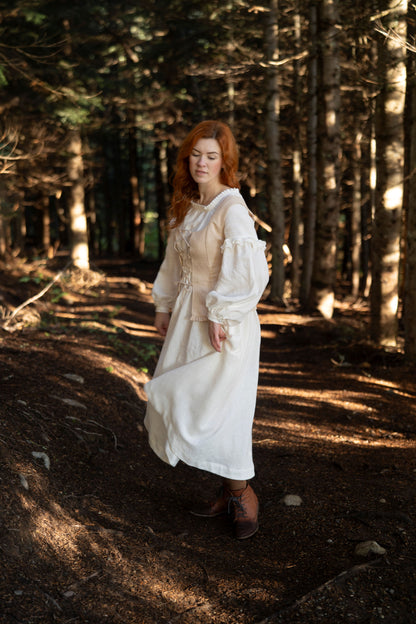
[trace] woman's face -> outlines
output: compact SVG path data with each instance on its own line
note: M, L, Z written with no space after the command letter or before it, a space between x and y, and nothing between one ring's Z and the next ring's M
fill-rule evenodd
M220 182L220 175L222 164L222 155L220 145L216 139L208 138L201 138L196 143L189 157L189 167L190 173L194 181L198 184L205 184L215 182Z

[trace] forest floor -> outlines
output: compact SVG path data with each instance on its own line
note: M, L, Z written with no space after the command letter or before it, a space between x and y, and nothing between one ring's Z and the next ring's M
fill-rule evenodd
M406 364L400 348L388 351L374 348L368 341L368 311L365 306L338 302L335 318L330 321L305 316L261 302L259 310L263 334L257 411L254 426L254 455L257 473L252 483L260 499L260 530L254 537L241 543L233 538L231 526L225 517L205 521L188 513L191 502L215 491L216 479L181 464L174 469L161 463L149 449L143 423L145 395L142 387L153 371L161 343L152 326L153 311L150 296L154 266L101 266L96 278L74 288L75 277L60 280L44 296L23 309L0 333L0 624L219 624L412 623L416 621L416 525L415 502L416 454L416 370ZM54 273L40 264L14 263L0 267L0 315L5 323L12 309L40 291ZM301 505L287 505L286 495L299 496ZM360 554L358 546L372 541L369 554Z

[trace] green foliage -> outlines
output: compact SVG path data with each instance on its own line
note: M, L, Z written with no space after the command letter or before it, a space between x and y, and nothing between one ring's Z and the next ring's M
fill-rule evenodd
M73 319L61 317L51 309L42 314L41 327L46 335L72 334L76 332L85 332L103 337L111 350L117 357L126 359L143 372L148 372L147 364L155 361L159 353L159 349L156 345L128 335L124 330L110 323L121 311L121 306L117 305L112 308L106 308L101 312L93 312L89 318ZM52 296L51 303L58 303L65 294L58 285L52 288ZM29 277L19 280L23 282L33 281L38 284L38 277ZM108 371L113 373L113 367L109 367Z
M124 340L121 340L119 336L108 334L108 340L111 346L119 356L127 356L130 361L137 363L147 363L155 359L158 355L158 348L153 344L140 341L142 340L132 339L129 337L128 341Z
M44 277L43 273L39 273L38 275L32 276L27 275L23 276L19 279L19 283L32 283L39 286L46 282L49 282L49 279ZM56 284L50 288L49 294L51 303L55 304L59 302L66 294L59 285L60 284Z
M89 110L78 107L67 105L56 109L55 114L58 119L63 126L72 127L82 126L88 122L89 118Z
M146 230L145 231L145 240L146 258L158 258L159 236L157 218L157 214L153 212L147 212L145 215Z
M19 279L20 284L21 283L27 283L32 282L35 284L40 285L44 280L44 276L41 274L39 274L35 276L24 276Z
M105 308L103 312L111 319L115 318L119 313L122 308L122 306L118 305L119 306L115 306L114 309L110 310Z
M4 87L8 85L8 81L6 77L5 70L4 66L0 65L0 87Z
M51 303L55 304L59 302L62 298L66 296L67 292L66 294L59 286L53 286L51 290L52 297L51 299Z
M36 26L42 25L47 19L47 15L44 14L29 7L27 7L23 4L20 9L23 16L28 24L32 24Z

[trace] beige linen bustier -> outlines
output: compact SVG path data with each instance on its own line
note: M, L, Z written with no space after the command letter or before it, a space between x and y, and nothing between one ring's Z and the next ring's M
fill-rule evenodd
M224 227L227 211L232 205L241 204L253 216L241 196L232 195L227 197L214 209L213 214L208 224L200 230L192 233L189 240L189 247L191 263L192 283L192 308L191 321L206 321L208 317L208 311L206 305L206 298L209 292L214 289L221 269L222 259L222 246L225 240Z

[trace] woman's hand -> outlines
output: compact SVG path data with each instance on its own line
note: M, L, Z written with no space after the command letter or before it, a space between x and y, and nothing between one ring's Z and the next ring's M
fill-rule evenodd
M167 336L166 335L170 320L170 314L166 312L157 312L156 311L154 324L159 334L163 336Z
M217 352L221 352L222 342L227 338L223 328L220 324L212 321L208 321L208 329L210 341L213 347Z

